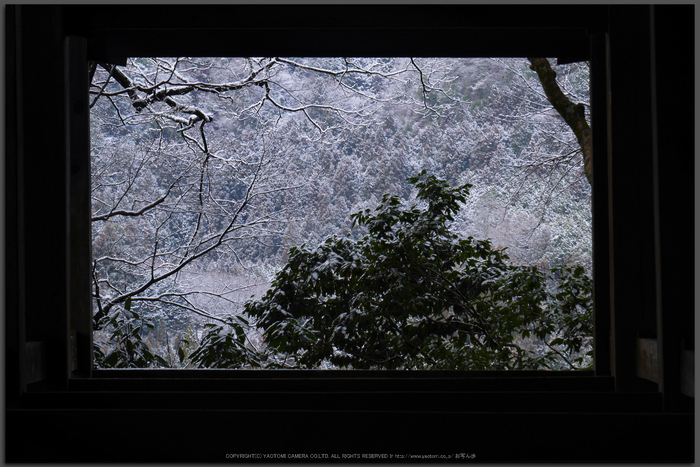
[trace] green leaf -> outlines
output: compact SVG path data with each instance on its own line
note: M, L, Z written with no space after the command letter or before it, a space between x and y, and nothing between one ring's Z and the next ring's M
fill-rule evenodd
M131 307L132 299L131 297L127 297L125 302L124 307L127 311L131 311Z

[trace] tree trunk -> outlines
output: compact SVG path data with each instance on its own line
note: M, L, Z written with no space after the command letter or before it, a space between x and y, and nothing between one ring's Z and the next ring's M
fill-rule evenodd
M531 64L530 68L537 73L546 95L549 101L573 131L581 148L583 156L584 170L588 181L592 184L593 173L592 172L592 145L591 130L585 118L585 108L583 104L576 104L569 100L561 90L556 81L556 73L552 68L549 62L546 58L528 58Z

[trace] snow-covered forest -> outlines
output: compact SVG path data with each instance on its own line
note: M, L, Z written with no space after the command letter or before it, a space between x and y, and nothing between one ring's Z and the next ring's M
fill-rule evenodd
M319 245L333 235L359 240L368 230L353 224L352 213L376 209L387 192L406 202L416 199L417 188L405 180L424 171L454 186L472 185L448 227L461 238L489 239L495 249L506 248L509 264L549 271L556 267L580 265L591 275L591 191L577 138L547 99L528 59L365 58L296 58L130 58L126 67L93 62L91 70L91 128L94 336L97 367L198 367L192 358L206 341L220 351L227 335L240 339L240 347L258 351L266 347L266 336L243 312L247 300L261 298L288 261L290 248ZM571 101L588 106L588 64L553 65L559 86ZM561 351L562 369L589 365L590 337L582 332L573 355ZM519 345L536 353L549 346L520 337ZM220 341L211 341L215 329ZM223 333L231 325L236 332Z

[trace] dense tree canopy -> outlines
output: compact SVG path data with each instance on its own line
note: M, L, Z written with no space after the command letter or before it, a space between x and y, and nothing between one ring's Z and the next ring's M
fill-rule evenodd
M469 192L469 184L452 188L444 181L424 174L408 179L416 188L415 200L407 205L396 196L385 195L377 208L352 214L357 226L367 231L361 239L333 236L318 246L303 245L290 251L289 260L275 278L269 291L258 301L247 302L245 311L263 331L266 349L251 363L258 365L310 368L329 367L363 369L502 369L580 368L590 362L590 355L580 350L589 348L591 336L591 285L582 268L561 268L549 277L535 267L510 265L505 251L493 248L488 240L461 238L450 230L450 224ZM243 329L238 323L228 333L216 326L216 338L208 341L210 359L201 361L207 366L240 367L249 363ZM212 357L218 344L219 359ZM235 350L238 359L231 359L231 349Z

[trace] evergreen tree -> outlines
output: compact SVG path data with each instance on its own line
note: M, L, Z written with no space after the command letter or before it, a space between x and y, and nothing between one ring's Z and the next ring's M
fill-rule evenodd
M450 230L450 224L469 192L469 184L451 188L445 181L423 174L408 180L418 189L414 202L406 205L396 196L385 195L377 208L352 214L353 220L368 231L360 240L333 235L317 247L304 246L290 250L288 263L277 275L270 290L258 301L249 301L244 309L264 332L268 354L285 354L284 364L304 368L323 367L329 363L334 367L364 369L472 369L579 368L590 357L580 352L590 344L591 283L580 267L554 271L549 278L535 267L510 265L504 249L494 249L489 241L459 237ZM538 342L534 347L525 345L532 337ZM554 288L547 286L548 280L559 282Z

